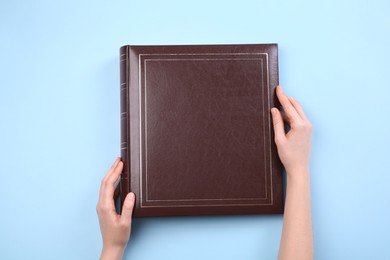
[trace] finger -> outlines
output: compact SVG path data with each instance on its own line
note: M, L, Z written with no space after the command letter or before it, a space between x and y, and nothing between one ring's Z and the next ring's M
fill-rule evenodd
M108 186L113 187L116 181L119 177L123 170L123 167L124 165L122 161L120 161L109 176L107 176L107 182L106 182Z
M282 116L280 112L277 108L273 108L271 109L273 122L275 137L275 141L278 142L283 140L287 137L285 137L284 124Z
M116 166L121 160L121 158L119 157L117 157L114 162L110 169L111 170L113 170Z
M123 204L123 206L121 216L121 221L123 221L126 223L132 222L131 221L131 219L134 206L135 202L135 196L133 192L129 192L131 193L128 193Z
M288 97L288 98L302 119L306 120L306 121L308 120L305 114L303 109L299 103L299 102L292 98L293 97Z
M276 91L276 93L281 104L285 112L290 124L293 121L297 121L302 120L298 113L294 107L291 103L287 95L285 95L281 87L279 86L277 86Z
M105 184L103 196L103 200L106 201L113 201L113 200L115 189L114 185L116 181L119 177L122 172L123 168L123 162L119 162L115 168L113 169L113 173L106 179Z
M107 179L113 174L114 170L118 165L121 160L120 156L119 158L118 156L115 161L107 173L104 178Z
M105 188L106 183L108 178L113 172L113 171L120 161L120 159L121 158L117 157L113 164L110 168L109 170L104 177L101 182L101 185L99 194L99 198L100 200L103 196Z

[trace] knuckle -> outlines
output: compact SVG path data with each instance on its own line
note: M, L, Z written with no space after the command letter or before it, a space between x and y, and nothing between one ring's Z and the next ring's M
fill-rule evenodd
M305 128L305 124L300 122L296 124L295 123L295 128L300 131L304 130Z
M99 206L99 212L102 213L107 212L109 210L109 206L107 204L103 204Z
M107 178L106 177L102 179L101 184L103 186L105 186L107 183Z
M310 132L312 128L311 124L308 122L304 122L303 124L302 122L301 128L303 131L307 131Z
M282 139L278 136L276 135L274 139L274 140L277 145L281 145L282 143Z
M284 122L279 118L275 119L274 118L273 124L274 128L280 127L278 126Z
M100 214L101 213L101 209L100 204L97 204L96 206L96 210L97 214Z
M122 226L124 228L129 228L130 226L130 225L129 221L122 221L120 222L120 226Z

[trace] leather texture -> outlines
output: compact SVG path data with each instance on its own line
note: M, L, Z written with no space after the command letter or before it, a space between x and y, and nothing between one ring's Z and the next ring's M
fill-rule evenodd
M278 51L277 44L242 44L238 45L182 45L160 46L124 46L120 48L121 136L121 155L125 165L121 180L121 190L123 199L130 190L136 194L134 217L233 214L262 214L283 212L283 194L281 166L274 141L270 108L276 105L275 88L278 84Z

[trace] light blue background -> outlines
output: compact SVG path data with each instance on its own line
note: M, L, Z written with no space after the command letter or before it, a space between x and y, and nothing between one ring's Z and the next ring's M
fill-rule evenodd
M301 102L314 126L311 171L312 206L316 259L390 259L389 159L390 133L389 115L390 1L336 1L212 1L208 0L186 1L75 1L15 1L0 2L0 127L0 259L97 259L100 253L101 239L95 208L101 179L119 152L119 46L126 44L206 44L229 43L279 43L280 81L286 92ZM213 217L161 218L134 220L131 240L126 251L125 259L276 259L282 227L282 216L239 216L235 217Z

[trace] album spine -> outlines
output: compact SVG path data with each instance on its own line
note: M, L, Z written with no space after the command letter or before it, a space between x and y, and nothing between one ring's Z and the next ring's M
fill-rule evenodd
M124 46L120 48L120 114L120 124L121 130L120 139L121 145L121 158L124 164L123 172L122 172L120 181L121 199L121 209L126 196L130 191L130 173L129 175L130 167L130 148L129 115L130 111L129 96L129 82L130 84L129 75L129 46Z

